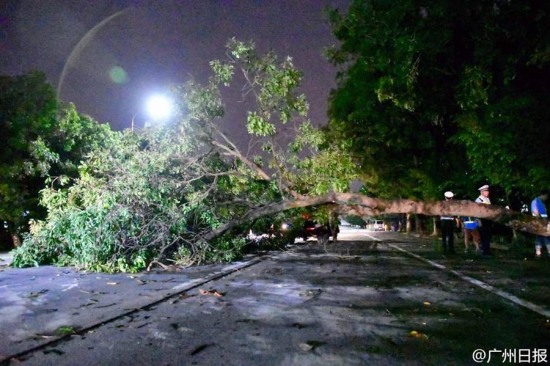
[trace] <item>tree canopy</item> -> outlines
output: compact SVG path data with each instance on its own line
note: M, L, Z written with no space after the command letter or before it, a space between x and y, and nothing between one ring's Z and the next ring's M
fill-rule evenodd
M54 92L41 73L16 77L0 76L0 120L2 132L0 136L0 143L2 147L2 153L0 159L0 218L10 223L12 230L23 223L26 215L36 215L39 209L37 204L38 192L43 186L43 178L47 173L51 164L56 158L47 147L43 137L51 134L55 120L57 105Z
M28 220L43 218L45 209L38 204L40 190L44 188L45 180L50 176L75 176L77 172L76 167L82 157L93 147L101 143L101 131L108 129L108 125L102 126L88 117L80 116L72 105L62 106L57 102L55 92L42 73L36 72L18 76L0 76L0 143L2 147L0 158L0 221L5 222L17 243L19 234L25 231Z
M362 179L368 192L380 197L401 197L421 199L438 199L443 191L450 189L465 198L483 183L501 186L507 195L519 190L528 197L534 197L539 190L547 185L550 177L548 142L550 134L548 103L550 99L550 29L550 3L538 1L417 1L354 0L346 15L334 10L329 14L334 32L340 44L328 52L331 61L340 68L337 87L332 93L330 103L330 131L338 141L342 141L361 167Z

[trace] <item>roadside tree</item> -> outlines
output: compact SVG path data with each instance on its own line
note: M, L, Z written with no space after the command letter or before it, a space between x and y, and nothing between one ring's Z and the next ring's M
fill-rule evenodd
M381 198L398 197L420 199L438 199L443 191L451 189L463 198L483 181L503 187L507 196L519 191L530 197L550 179L550 161L547 141L550 136L547 107L550 101L549 29L550 3L537 1L390 1L354 0L344 16L333 10L330 15L334 33L340 43L329 52L329 57L340 69L337 88L331 94L329 131L348 150L360 165L361 177L369 193Z
M2 150L0 157L0 220L7 228L11 235L14 247L20 244L20 235L28 230L28 220L45 218L45 209L38 204L40 190L44 188L45 182L51 177L76 176L76 165L91 148L101 143L103 134L109 130L108 125L100 125L88 117L80 116L72 105L60 106L56 99L55 92L42 73L31 73L19 76L0 76L0 143Z

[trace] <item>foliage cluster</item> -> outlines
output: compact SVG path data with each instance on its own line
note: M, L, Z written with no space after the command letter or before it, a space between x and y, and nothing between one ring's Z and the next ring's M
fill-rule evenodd
M330 130L339 141L343 141L362 169L362 180L368 193L381 197L397 197L421 199L439 199L443 191L451 189L461 197L471 197L479 185L487 183L501 187L507 197L518 192L530 198L547 185L550 177L548 142L550 135L548 104L550 96L549 31L550 3L537 1L426 1L410 0L400 1L354 0L344 16L334 9L330 14L333 30L340 43L328 52L329 58L339 67L338 86L331 95L330 110Z
M247 246L246 235L255 219L243 220L273 203L306 194L319 194L347 189L347 183L353 176L353 165L338 147L329 146L325 135L312 127L307 118L308 106L304 95L297 92L302 77L289 58L279 61L273 52L260 56L252 43L245 43L232 39L227 46L228 60L211 62L214 74L204 86L192 81L173 90L181 111L175 119L163 126L145 128L137 131L109 132L103 139L102 145L92 150L80 164L78 176L71 180L52 179L52 184L42 191L41 202L48 210L48 218L33 223L30 234L15 254L14 263L18 266L51 263L101 271L137 271L166 260L185 265L216 261L230 261L241 255ZM251 155L241 150L221 128L226 121L222 91L236 83L246 85L244 95L246 105L250 108L243 122L251 136L251 145L261 147ZM289 140L284 128L291 128L296 137Z
M101 125L86 116L79 115L73 105L60 105L57 101L55 92L42 73L31 73L26 75L16 76L0 76L0 143L2 150L0 157L0 222L4 223L15 238L25 230L29 219L43 218L45 213L43 208L38 205L39 191L43 188L46 177L63 175L74 178L77 174L77 166L82 158L90 151L100 146L109 129L107 125Z

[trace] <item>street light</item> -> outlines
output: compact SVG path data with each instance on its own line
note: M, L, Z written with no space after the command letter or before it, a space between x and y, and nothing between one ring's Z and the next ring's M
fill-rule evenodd
M168 118L172 114L173 108L172 101L165 96L161 95L155 95L150 97L146 105L147 113L150 118L157 121L162 120ZM131 130L133 133L135 124L135 118L142 112L137 112L132 116L131 123Z
M156 120L160 120L165 119L171 115L173 107L171 101L166 97L162 95L155 95L149 99L147 105L148 113L150 117Z
M134 125L135 117L139 114L141 113L139 112L135 113L132 117L131 122L131 131L133 134L134 130Z

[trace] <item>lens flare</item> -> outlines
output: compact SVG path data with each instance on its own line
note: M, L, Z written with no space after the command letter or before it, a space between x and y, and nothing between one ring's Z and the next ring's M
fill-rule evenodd
M114 83L121 84L126 84L129 80L128 76L126 72L122 67L118 66L115 66L110 69L109 74L110 78Z

